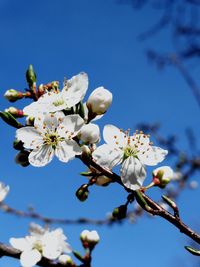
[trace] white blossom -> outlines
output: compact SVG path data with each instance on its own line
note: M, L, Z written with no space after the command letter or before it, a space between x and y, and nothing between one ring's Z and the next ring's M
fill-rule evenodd
M81 101L84 97L86 93L88 86L88 77L86 73L81 73L77 75L72 77L71 79L67 81L62 91L60 92L55 90L50 92L47 92L38 99L38 101L32 103L24 108L24 114L35 117L39 114L44 113L60 111L66 109L68 109L74 106Z
M32 228L32 230L29 235L24 238L10 238L10 244L14 247L22 252L20 256L20 262L23 267L32 267L40 261L42 257L52 260L58 259L61 254L65 253L69 253L72 251L70 245L66 242L67 238L63 233L62 229L59 228L51 231L38 226L35 232ZM38 232L38 227L40 231L39 230Z
M128 131L124 132L113 125L105 125L103 132L103 136L106 143L98 147L93 153L93 157L97 163L103 167L110 169L117 165L121 163L121 179L124 185L128 188L135 190L139 189L142 185L146 175L145 165L153 166L157 164L163 160L167 154L167 151L155 146L153 146L149 139L149 137L141 132L139 133L137 132L130 136Z
M112 102L112 93L103 87L99 87L92 92L87 101L87 103L86 103L89 110L90 111L94 114L99 115L101 115L105 113L111 104Z
M89 242L94 243L98 243L100 239L99 235L98 235L97 231L93 230L91 231L87 230L83 230L81 233L80 237L83 242L86 242L84 241L91 243Z
M77 142L73 140L73 137L77 135L84 123L83 119L78 115L71 115L64 117L63 112L56 112L58 113L42 115L36 118L34 122L34 127L24 127L17 130L16 134L16 138L24 143L24 148L32 150L29 155L29 162L34 166L39 167L44 166L49 163L52 159L55 154L61 162L67 162L75 157L75 155L79 155L82 151L80 147Z
M0 182L0 202L2 202L6 197L10 189L8 185L6 187L4 183Z
M85 124L81 129L78 135L79 139L81 139L84 143L89 144L93 144L99 142L100 138L100 130L98 126L98 125L91 123L87 124Z

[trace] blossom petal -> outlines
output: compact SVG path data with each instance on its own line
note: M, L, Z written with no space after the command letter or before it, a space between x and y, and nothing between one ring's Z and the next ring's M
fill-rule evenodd
M123 184L128 188L135 190L139 189L141 187L146 176L146 171L143 164L136 158L132 156L131 156L124 160L124 161L121 167L121 179Z
M158 163L163 161L165 157L168 153L168 151L163 149L159 147L153 146L149 146L149 150L147 151L143 154L142 153L138 154L138 157L141 162L146 165L150 166L154 166L158 164Z
M28 149L30 148L33 149L37 146L43 142L41 134L33 127L25 127L18 129L16 132L16 136L17 140L21 140L24 144L24 147Z
M78 115L69 115L64 118L62 123L58 126L57 131L58 135L62 137L66 137L66 131L68 131L74 134L78 132L84 124L84 120Z
M82 152L82 150L78 144L73 140L69 140L61 142L57 145L57 146L55 150L55 154L58 158L59 160L63 162L67 162L75 157L75 155L80 155Z
M117 148L111 147L108 145L106 144L102 144L104 145L99 146L93 153L92 155L97 164L98 164L103 167L110 169L112 169L112 168L120 163L123 157L123 151Z
M112 125L106 125L104 128L103 132L103 136L105 141L107 144L119 147L124 147L126 145L127 139L124 133L119 129L116 126Z
M88 86L88 77L86 73L83 72L73 77L68 81L67 80L67 85L63 88L62 93L61 91L64 100L67 105L68 108L72 107L81 101L84 97L86 93Z
M54 155L54 150L51 146L47 145L42 145L37 149L33 150L29 155L29 160L30 164L36 167L41 167L47 165L52 159Z
M42 257L39 251L35 249L31 250L26 250L22 252L20 258L20 262L23 267L30 267L34 266L40 261Z
M31 245L26 238L10 238L10 240L9 241L13 248L20 250L20 251L29 250L33 247Z

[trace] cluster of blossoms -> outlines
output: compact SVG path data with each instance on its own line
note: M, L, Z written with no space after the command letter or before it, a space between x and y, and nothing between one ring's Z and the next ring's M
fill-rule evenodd
M100 131L98 125L91 122L102 117L109 107L112 102L112 93L103 87L99 87L93 91L86 102L83 102L88 86L88 77L86 73L80 73L69 80L65 80L63 89L59 90L58 82L54 82L49 86L39 86L38 93L36 101L25 107L22 111L18 112L18 118L23 113L27 118L25 127L19 127L16 133L16 140L23 143L23 148L16 159L16 162L20 162L24 166L30 164L37 167L46 166L55 156L61 161L65 163L88 150L94 161L102 167L111 170L117 165L121 164L120 173L122 183L128 188L134 190L141 188L146 177L146 170L145 166L154 166L163 161L168 151L152 145L148 135L137 131L132 136L129 131L123 131L112 125L105 125L103 132L104 144L98 147L95 146L100 140ZM23 94L11 89L6 92L5 97L12 102L23 97ZM104 175L99 175L96 184L101 185L109 183L110 179ZM165 186L167 182L160 184L160 180L154 178L155 185ZM27 81L33 84L35 77L33 72ZM16 116L16 111L13 107L9 110ZM24 97L30 97L28 94ZM166 172L165 166L163 171ZM91 173L93 171L91 166Z
M10 243L13 247L21 252L20 258L20 262L23 267L31 267L37 264L43 257L60 263L67 266L74 266L72 258L68 254L72 252L71 246L66 242L67 238L64 234L62 229L60 228L53 230L48 229L36 224L31 224L29 231L31 233L23 238L11 238ZM91 231L85 230L81 233L80 238L84 247L84 248L88 248L93 249L95 245L99 242L99 234L95 231Z

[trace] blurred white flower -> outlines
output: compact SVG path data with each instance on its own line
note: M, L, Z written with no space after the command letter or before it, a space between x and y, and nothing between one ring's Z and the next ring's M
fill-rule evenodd
M24 114L35 117L39 114L44 113L60 111L66 109L68 109L74 106L81 101L84 97L86 93L88 86L88 77L86 73L81 73L77 75L72 77L71 79L67 81L62 91L60 92L56 91L48 92L41 96L38 100L38 101L32 103L24 108Z
M189 187L192 189L194 189L198 188L199 185L197 181L194 180L189 183Z
M91 123L87 124L85 124L81 129L78 134L79 139L80 139L86 144L92 144L96 143L100 141L100 130L98 125Z
M48 259L53 260L58 259L61 254L65 253L69 253L72 251L70 245L66 242L67 238L63 233L62 229L59 228L52 231L50 231L39 226L40 230L35 232L32 228L30 235L23 238L10 238L10 244L14 247L22 252L20 256L20 262L23 267L31 267L35 265L40 261L42 257L46 257Z
M87 101L87 103L86 103L90 113L91 111L93 114L100 115L104 114L107 110L111 104L112 102L112 93L103 87L99 87L92 92Z
M165 156L167 155L168 151L152 145L150 141L148 136L142 133L142 132L138 134L137 132L131 136L130 136L128 131L124 132L113 125L105 125L103 132L103 136L106 143L98 147L93 153L93 157L96 163L106 168L111 169L115 166L121 163L121 178L124 185L128 188L135 190L139 189L142 185L146 175L145 165L153 166L164 160Z
M175 171L173 176L172 179L173 181L177 181L182 179L183 178L183 174L181 172Z
M0 202L2 202L4 200L8 193L10 189L11 188L7 185L6 187L4 183L0 182Z
M55 154L60 161L66 162L72 159L77 155L81 154L82 151L80 147L77 142L72 139L80 130L84 123L83 119L78 115L69 115L65 117L62 112L58 112L54 114L49 114L43 115L36 117L34 123L34 127L24 127L17 130L16 134L16 138L24 143L24 147L27 149L33 149L29 155L29 162L34 166L39 167L44 166L49 163L52 159Z

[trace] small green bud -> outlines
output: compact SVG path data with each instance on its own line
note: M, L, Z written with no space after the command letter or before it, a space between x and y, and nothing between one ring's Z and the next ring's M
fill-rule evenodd
M76 192L76 196L80 201L85 202L83 201L87 200L89 193L88 186L87 184L83 184Z
M4 95L4 96L8 101L13 102L17 101L18 100L23 98L24 96L22 92L17 91L14 89L10 89L6 91Z
M17 150L21 150L20 151L24 149L23 144L23 142L16 139L13 143L13 148Z
M23 167L27 167L30 163L29 162L28 157L30 153L31 152L29 152L25 150L24 151L20 151L16 156L15 158L15 162Z
M166 166L163 166L158 168L153 171L153 181L156 187L157 186L161 188L165 188L168 183L170 182L174 175L173 171L170 167Z
M113 210L112 216L116 219L120 220L126 218L127 212L127 205L122 205L118 207Z
M26 79L29 86L32 87L33 85L36 81L36 73L35 73L32 65L29 65L29 67L27 71L26 72Z
M5 112L8 112L16 118L20 118L25 116L24 115L23 110L20 110L14 107L10 107L6 109L5 108Z

